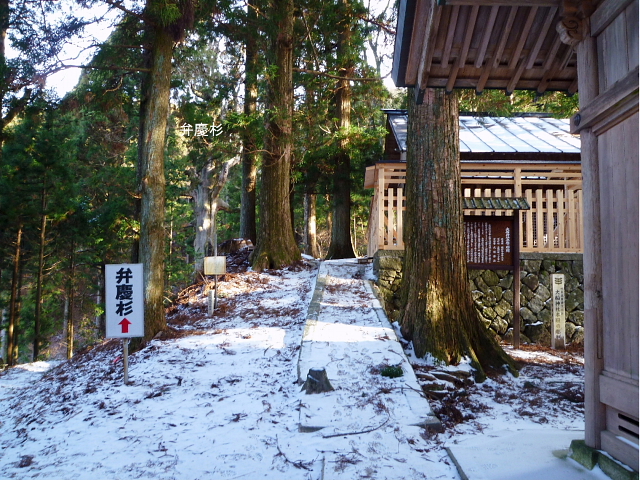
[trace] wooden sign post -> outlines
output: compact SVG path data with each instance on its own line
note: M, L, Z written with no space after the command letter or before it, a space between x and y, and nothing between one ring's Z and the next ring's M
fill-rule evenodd
M519 210L514 210L514 216L465 216L465 237L467 249L467 263L469 269L492 270L510 270L514 272L514 327L513 344L514 348L519 348L520 344L520 263L519 240Z

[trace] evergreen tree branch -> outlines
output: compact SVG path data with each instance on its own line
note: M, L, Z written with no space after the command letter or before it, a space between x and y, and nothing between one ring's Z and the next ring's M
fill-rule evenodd
M335 79L362 82L367 82L382 81L382 77L360 78L340 76L318 71L300 68L292 68L295 72L311 74L317 76L322 76Z

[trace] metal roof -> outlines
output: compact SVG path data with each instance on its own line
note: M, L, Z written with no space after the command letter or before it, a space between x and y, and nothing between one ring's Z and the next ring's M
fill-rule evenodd
M460 152L517 153L533 153L580 154L580 140L579 135L574 135L570 133L569 119L555 119L550 117L534 116L510 117L478 117L463 115L459 117L460 123ZM408 115L401 111L395 110L386 112L389 118L390 125L401 152L406 152Z
M525 197L506 198L508 197L463 197L463 208L466 209L494 210L529 210L530 206Z

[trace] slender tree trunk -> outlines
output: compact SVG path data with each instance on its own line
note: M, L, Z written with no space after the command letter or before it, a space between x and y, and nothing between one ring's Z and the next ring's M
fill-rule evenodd
M333 192L333 220L331 234L331 242L328 253L326 258L354 258L355 254L351 240L350 229L351 222L350 215L351 202L350 197L351 190L350 171L350 157L348 151L348 131L350 127L351 99L351 92L349 80L338 80L338 85L335 95L335 108L340 138L339 143L339 152L334 159ZM339 76L344 77L351 76L353 69L353 62L351 56L351 17L348 11L348 4L347 0L341 0L342 19L341 32L337 52L338 61L340 65Z
M293 86L293 39L294 7L293 0L274 0L272 4L271 17L277 27L271 34L272 50L275 54L274 74L269 77L268 115L262 171L262 186L260 190L260 223L257 246L252 258L253 268L258 271L269 268L278 268L292 263L301 257L293 235L292 220L289 207L290 169L291 164L292 144Z
M305 217L304 221L305 227L305 253L315 258L319 258L320 254L318 246L317 237L316 207L317 203L317 194L305 193L304 200L304 211Z
M216 222L217 212L220 208L224 210L229 208L228 204L220 198L220 194L229 177L231 168L241 161L239 157L235 157L225 162L220 166L216 166L214 159L209 159L197 175L193 169L190 173L192 186L191 195L193 199L194 213L196 221L196 230L194 244L195 256L195 282L200 281L204 274L204 258L207 254L208 246L212 251L217 247L216 230Z
M255 128L255 117L257 109L257 97L258 93L257 74L258 67L257 58L257 45L256 38L253 34L249 34L246 39L245 88L244 113L247 118L247 124L243 132L243 152L242 163L243 169L240 226L240 238L250 238L254 245L257 241L256 224L256 200L257 166L258 155ZM248 26L256 24L255 0L249 0L248 5Z
M43 281L44 259L46 236L46 229L47 215L45 214L46 208L46 190L44 185L42 190L41 211L41 223L39 245L39 256L36 293L36 309L34 321L33 357L33 361L36 362L40 351L41 339L41 326L43 295Z
M165 191L164 156L170 92L171 66L174 41L168 29L157 27L153 29L153 39L151 52L151 68L147 83L146 100L143 104L144 110L141 114L144 118L142 123L140 161L141 182L140 249L139 261L144 265L145 317L145 340L149 340L166 327L165 313L163 303L164 286L165 208Z
M69 274L67 286L67 293L65 303L66 344L66 351L67 359L71 359L73 357L74 345L74 334L75 336L73 310L74 306L74 295L75 291L74 288L75 266L75 244L72 240L71 245L71 250L69 260Z
M457 96L445 94L444 89L427 89L423 105L416 105L413 91L409 90L409 108L407 166L407 205L405 229L406 246L403 279L403 298L405 305L400 322L403 335L413 341L416 356L423 357L428 353L450 364L457 364L465 355L470 357L477 372L476 379L484 380L484 370L508 365L515 373L515 363L506 355L490 332L482 324L474 307L468 280L462 204L462 193L460 175Z
M22 243L23 225L19 224L16 238L16 246L14 254L13 271L11 289L9 316L9 322L7 335L8 339L7 346L7 364L10 366L16 365L18 358L18 314L19 294L21 254Z

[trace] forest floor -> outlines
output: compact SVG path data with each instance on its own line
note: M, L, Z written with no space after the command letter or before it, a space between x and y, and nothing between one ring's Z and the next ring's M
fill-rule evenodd
M528 446L537 432L560 431L575 439L584 438L583 361L580 351L559 352L532 345L508 351L522 366L519 377L496 374L480 385L473 382L468 365L443 367L413 356L410 343L400 339L411 367L405 377L390 378L379 375L384 365L376 359L397 342L393 333L375 336L380 348L367 351L372 363L362 373L361 391L350 390L328 371L336 391L319 395L338 399L345 418L330 428L304 433L298 429L311 402L298 383L298 362L319 262L306 260L286 269L258 273L247 270L246 251L228 259L229 273L219 281L219 306L212 317L207 316L206 285L196 285L183 292L168 312L169 329L129 357L129 385L123 385L122 341L109 340L76 355L73 360L20 365L0 373L0 478L33 479L224 479L461 479L449 452L474 441L497 438L506 430ZM373 302L367 299L366 279L372 276L371 267L346 264L334 268L323 302L334 321L365 331L375 312ZM403 385L414 372L431 407L445 428L440 434L400 420L393 409L404 398ZM348 355L328 352L337 369ZM579 478L608 478L585 470L590 475Z

